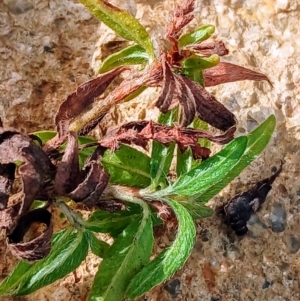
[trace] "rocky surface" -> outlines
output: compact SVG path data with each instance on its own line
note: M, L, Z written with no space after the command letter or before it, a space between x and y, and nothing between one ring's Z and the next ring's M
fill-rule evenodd
M283 171L276 180L263 208L249 220L249 233L243 237L238 237L223 224L219 216L199 221L197 227L197 242L190 258L182 269L167 282L138 300L180 301L185 300L219 301L223 300L296 301L300 299L300 236L299 232L300 220L300 92L300 49L299 30L300 6L297 0L262 0L252 1L230 0L207 0L197 2L196 21L192 25L206 23L214 24L217 29L215 36L225 42L231 53L225 60L265 73L269 77L273 87L265 83L243 82L228 84L210 89L224 104L236 114L239 123L238 134L246 134L272 113L278 118L276 132L266 151L234 181L208 204L214 208L263 178L268 177L279 165L279 160L284 159ZM5 124L28 132L45 128L53 128L53 116L60 102L81 83L94 76L100 61L107 55L125 43L88 14L82 5L70 0L5 0L0 3L0 115ZM21 300L85 300L98 260L90 256L77 271L77 278L73 274ZM173 1L140 1L127 1L125 7L135 14L149 30L158 36L163 34L162 25L169 20L168 10L173 7ZM122 115L116 111L114 121L107 120L104 126L109 126L121 118L147 118L151 115L145 105L137 104L134 110ZM0 255L0 273L4 276L11 270L14 262L2 248ZM157 242L159 248L166 246L173 237L161 237ZM154 95L147 93L142 104L148 103ZM125 112L126 104L121 111ZM0 300L14 300L6 298Z

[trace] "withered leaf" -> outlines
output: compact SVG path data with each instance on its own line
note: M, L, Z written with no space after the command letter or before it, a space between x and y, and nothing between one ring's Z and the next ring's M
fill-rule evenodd
M51 214L45 209L37 209L28 212L20 218L18 225L12 233L13 234L9 235L7 240L8 246L13 255L20 259L30 261L34 261L39 260L43 258L49 254L51 247L51 238L53 231L53 227L51 221ZM28 236L27 238L24 236Z
M55 122L57 127L57 130L60 136L65 136L68 132L68 126L70 121L77 116L87 107L99 96L103 93L116 76L122 72L128 69L127 67L120 67L112 70L96 78L86 82L79 86L76 91L69 95L59 108L55 118Z
M253 187L247 191L239 194L233 197L229 202L223 209L226 217L226 221L236 233L238 235L242 235L246 234L248 230L247 226L247 222L250 218L251 214L259 210L259 209L266 199L267 195L271 189L274 181L278 176L282 170L283 161L281 164L276 173L270 177L260 181Z
M205 86L210 87L208 86L213 86L225 83L238 81L245 80L252 80L257 81L266 80L272 85L268 77L263 74L240 66L225 62L222 62L217 65L211 68L203 70Z
M14 163L2 164L0 162L0 210L2 210L6 208L12 183L13 183L14 179L16 166Z
M229 52L225 45L222 41L213 41L209 42L204 42L197 44L189 45L188 48L193 50L201 55L205 57L208 57L212 55L212 54L216 54L220 56L223 56L228 54Z
M7 202L2 204L2 209L5 211L0 213L5 216L6 223L9 219L9 215L11 215L11 221L9 229L7 229L8 233L12 232L17 224L18 218L28 210L36 196L49 180L53 171L53 167L49 159L39 146L36 145L29 137L17 132L13 130L5 130L0 127L0 160L1 164L14 164L14 162L21 162L21 166L18 167L18 172L22 182L22 196L20 201L20 205L13 205L13 208L7 208L3 209L3 207L7 206ZM16 216L16 209L19 208L18 214ZM10 176L12 179L12 171L10 171Z
M78 141L76 133L70 132L68 136L68 141L67 146L61 161L58 164L55 180L54 188L56 193L59 195L66 195L70 192L76 188L79 178L79 171L78 148Z
M192 20L193 20L194 16L192 13L194 9L194 0L184 0L180 6L176 5L173 12L173 19L169 24L166 31L167 33L167 38L171 41L175 42L178 38L180 34L181 29L186 25Z
M70 132L68 136L68 143L62 159L57 168L57 172L55 178L54 190L57 195L67 196L77 202L87 202L91 205L92 203L96 204L109 181L109 176L102 166L99 165L98 160L104 153L104 147L98 147L92 155L90 159L88 159L82 170L79 170L78 149L78 141L76 133Z
M84 179L72 192L67 195L76 202L81 201L91 204L96 204L107 185L109 180L109 176L107 172L95 161L91 161L85 166L82 172L82 176Z
M191 147L194 157L199 159L200 155L203 159L207 158L210 153L208 149L201 147L198 143L198 139L205 138L209 140L220 144L224 144L232 140L235 131L235 127L231 127L227 132L219 136L215 136L207 132L201 130L179 127L180 126L174 127L163 125L150 121L139 121L135 122L130 122L110 132L99 142L102 146L114 150L119 148L121 143L129 144L133 143L140 146L145 147L150 139L157 141L165 145L168 145L172 142L176 142L182 152L183 152L189 147Z
M182 125L185 126L189 125L193 120L195 116L196 110L196 102L194 93L186 83L184 79L184 77L174 74L176 90L176 94L178 98L179 102L183 109L183 114Z
M225 131L232 127L236 124L236 120L234 115L219 102L217 101L215 97L205 90L203 87L187 78L182 77L185 83L191 91L194 97L193 101L195 101L196 109L196 115L202 120L213 126L218 129Z
M166 56L162 56L162 65L163 75L162 90L160 95L156 103L156 105L160 110L161 112L165 113L168 111L169 107L170 106L173 99L174 91L174 78L173 73L169 65L166 60Z

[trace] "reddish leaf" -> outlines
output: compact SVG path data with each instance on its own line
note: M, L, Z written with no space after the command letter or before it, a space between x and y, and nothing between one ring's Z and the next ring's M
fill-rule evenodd
M54 188L57 195L62 195L67 196L77 202L87 202L95 205L108 183L109 176L98 162L99 157L103 155L104 150L101 146L97 148L85 165L82 171L79 171L78 148L78 141L76 133L70 132L68 136L68 143L62 159L58 166L55 181Z
M195 158L207 158L210 152L208 149L199 146L198 139L205 138L220 144L224 144L232 140L235 131L235 127L231 127L227 132L219 136L214 136L211 134L204 131L188 128L174 127L163 125L149 121L140 121L136 122L131 122L123 125L117 129L109 133L100 141L100 145L114 150L119 148L121 143L129 144L133 143L140 146L145 147L149 140L154 140L166 145L170 144L172 142L177 143L181 150L184 151L189 147L191 147Z
M0 127L0 161L2 165L7 164L13 164L16 162L22 162L18 169L18 172L22 181L22 193L18 215L16 216L15 212L18 205L13 205L15 208L6 208L2 215L6 215L6 219L10 215L14 220L11 221L10 229L7 229L9 233L13 231L17 223L18 218L28 210L36 196L51 177L52 170L53 166L48 158L41 148L36 145L30 138L22 134L12 130L5 130ZM2 208L7 206L7 202L2 203ZM2 176L7 177L4 172ZM10 173L9 177L12 178L12 174Z
M109 180L109 175L105 171L102 166L101 166L95 161L93 161L84 167L82 174L84 175L84 181L79 184L76 189L69 193L68 196L77 202L80 201L87 202L90 204L96 204L107 185Z
M78 87L76 91L69 95L65 101L61 105L56 115L55 120L58 132L60 136L65 136L68 132L68 126L70 121L81 113L87 107L99 96L103 93L116 76L129 68L123 67L119 67L100 76L96 78L84 83Z
M193 45L188 46L188 48L193 50L203 56L208 57L212 55L212 54L216 54L220 56L223 56L228 54L229 52L225 45L222 41L215 41L211 42L203 42L199 44Z
M160 110L161 112L166 113L168 110L170 106L173 99L174 91L174 87L175 83L173 73L169 65L166 60L166 56L164 54L162 57L162 65L163 77L162 90L160 95L156 103L156 105Z
M182 125L185 126L189 125L193 120L195 116L196 110L196 102L195 97L193 93L189 87L186 84L183 77L176 74L174 74L176 91L176 94L178 98L180 104L183 108L183 114Z
M11 235L9 235L8 240L8 246L13 255L20 259L23 259L29 261L34 261L39 260L43 258L49 254L51 247L51 238L53 231L53 227L51 221L51 214L47 210L43 209L36 209L25 214L19 221L18 225Z
M215 97L206 91L203 87L187 78L182 78L191 91L194 96L196 104L196 111L197 109L196 115L201 119L211 125L223 131L227 130L236 124L235 116L219 102L215 98Z
M11 187L14 180L16 166L14 163L2 164L0 162L0 210L6 209L8 200Z
M213 86L225 83L238 81L245 80L253 80L257 81L266 80L272 85L268 77L261 73L253 71L249 69L240 66L224 62L222 62L217 65L211 68L204 70L204 78L205 86Z
M61 161L58 166L55 178L54 191L59 195L66 195L70 192L76 188L79 179L79 171L78 148L78 142L77 135L71 131L68 136L68 143L64 154Z
M191 21L194 17L192 13L194 9L195 0L184 0L181 6L178 6L177 3L173 12L173 19L167 28L167 36L170 41L175 42L175 40L178 44L178 38L180 34L181 29Z

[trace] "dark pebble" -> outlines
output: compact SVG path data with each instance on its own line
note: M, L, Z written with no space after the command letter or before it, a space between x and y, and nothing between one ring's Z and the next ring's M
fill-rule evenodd
M211 296L211 297L210 301L221 301L221 298L217 296Z
M286 218L286 213L284 207L280 204L275 204L269 218L271 225L271 227L272 231L277 233L282 232L285 230Z
M262 289L265 289L269 287L270 285L271 287L273 283L271 280L271 282L266 280L263 284Z
M176 297L179 293L180 289L180 284L181 284L179 279L175 279L167 283L164 287L164 288L172 297Z
M53 49L52 48L48 46L44 46L44 51L50 53L54 53Z

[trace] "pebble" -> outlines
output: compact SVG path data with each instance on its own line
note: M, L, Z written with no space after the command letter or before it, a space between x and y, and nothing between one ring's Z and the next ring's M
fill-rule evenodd
M271 225L271 227L272 231L278 233L278 232L282 232L285 230L286 220L286 213L284 207L280 204L275 204L269 218Z
M181 283L179 279L175 279L167 283L164 287L164 288L173 298L177 296L179 294L180 288Z

